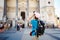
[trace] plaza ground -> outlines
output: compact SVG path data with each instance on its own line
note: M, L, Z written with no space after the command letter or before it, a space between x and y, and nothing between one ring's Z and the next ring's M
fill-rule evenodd
M25 28L18 31L17 32L16 28L11 28L11 29L4 31L6 32L0 33L0 40L32 40L32 36L29 35L29 34L31 30L30 28ZM49 29L45 29L45 31L44 35L40 36L39 39L40 40L60 40L60 29L56 28L55 29L51 28L47 28Z

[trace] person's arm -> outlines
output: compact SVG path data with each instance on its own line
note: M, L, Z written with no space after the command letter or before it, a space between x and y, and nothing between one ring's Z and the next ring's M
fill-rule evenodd
M31 29L32 25L32 19L29 23L29 26Z
M33 16L34 18L34 13L32 16L27 19L28 22Z

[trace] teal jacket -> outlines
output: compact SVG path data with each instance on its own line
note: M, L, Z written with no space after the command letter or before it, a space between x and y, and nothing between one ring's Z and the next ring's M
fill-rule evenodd
M32 33L32 36L35 36L36 35L36 31L38 22L38 20L33 19L32 21L31 19L32 29L33 32Z

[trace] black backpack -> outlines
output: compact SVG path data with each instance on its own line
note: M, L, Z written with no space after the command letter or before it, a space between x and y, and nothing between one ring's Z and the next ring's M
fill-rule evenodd
M41 20L39 20L37 25L38 25L36 32L37 36L37 37L43 35L44 34L45 26L44 27L45 23Z

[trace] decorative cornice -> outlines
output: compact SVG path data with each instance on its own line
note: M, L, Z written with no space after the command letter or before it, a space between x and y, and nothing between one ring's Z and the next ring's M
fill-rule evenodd
M40 9L49 7L53 7L54 9L54 6L43 6L45 7L41 7Z

